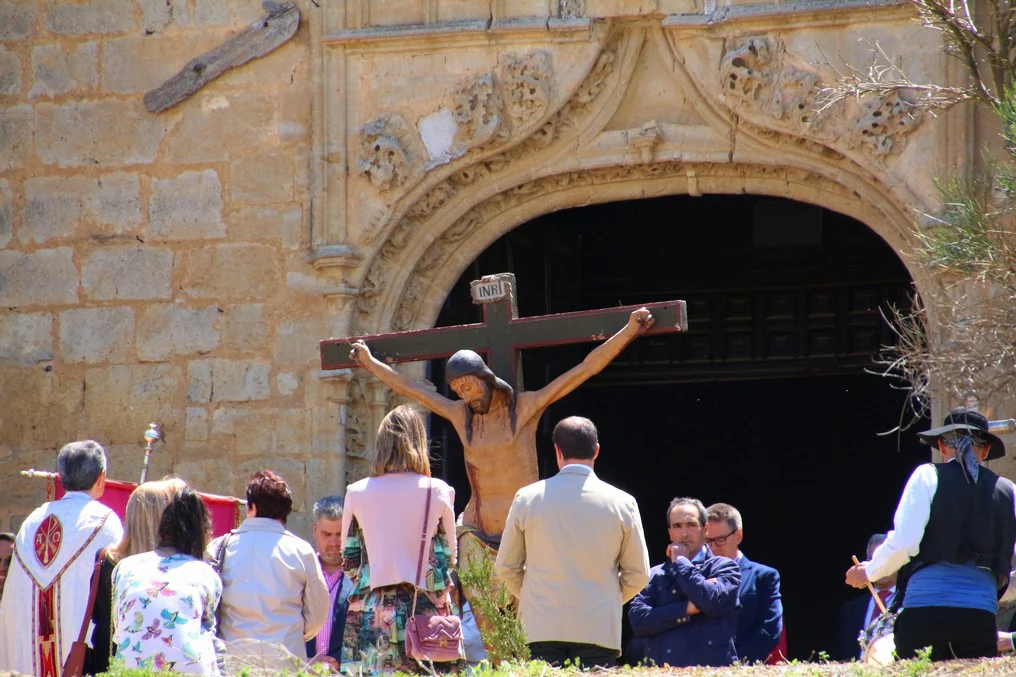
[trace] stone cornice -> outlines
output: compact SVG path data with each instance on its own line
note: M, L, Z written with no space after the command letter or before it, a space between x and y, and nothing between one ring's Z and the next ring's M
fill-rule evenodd
M835 26L862 21L868 24L880 21L893 21L914 15L914 11L908 0L800 0L783 4L760 4L718 8L713 13L670 15L662 20L661 25L666 29L697 31L708 28L765 26L766 30L772 30L774 20L778 20L781 30Z
M772 20L779 20L782 29L806 28L845 24L862 20L866 23L896 20L914 14L908 0L798 0L784 4L759 4L717 8L709 12L663 15L641 15L642 20L648 19L672 30L698 30L758 23L771 27ZM492 37L532 38L537 37L559 39L566 36L579 37L587 36L595 21L631 18L619 15L598 17L562 18L542 16L521 17L506 19L484 19L401 25L376 26L336 31L323 35L323 43L335 45L361 46L382 45L389 49L405 45L418 49L420 38L429 38L442 42L470 42L476 40L488 40Z
M588 38L594 22L589 18L573 19L562 19L543 17L523 17L514 19L492 20L477 20L389 26L379 26L338 31L323 36L323 42L332 45L342 45L359 47L382 45L386 48L397 48L404 45L419 50L421 38L428 38L443 42L470 42L481 40L485 43L492 37L521 38L549 38L558 39L570 37Z

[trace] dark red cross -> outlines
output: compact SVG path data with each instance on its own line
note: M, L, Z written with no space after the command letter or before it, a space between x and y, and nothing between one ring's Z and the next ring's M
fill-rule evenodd
M530 348L605 340L624 326L633 310L643 307L639 305L520 318L517 311L514 274L502 274L484 278L472 283L475 303L477 286L491 280L502 280L507 288L501 300L482 303L484 322L464 325L337 339L327 339L320 342L321 365L323 370L345 369L356 366L349 358L350 344L360 339L364 340L376 358L387 363L409 362L447 357L461 349L470 349L485 356L488 365L495 374L517 388L519 380L519 351ZM686 302L676 300L645 304L655 318L655 323L645 334L654 335L687 330Z

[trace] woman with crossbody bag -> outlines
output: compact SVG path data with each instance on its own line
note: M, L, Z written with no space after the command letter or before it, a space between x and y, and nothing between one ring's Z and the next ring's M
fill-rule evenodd
M347 487L343 517L343 569L353 583L343 641L342 664L366 662L383 671L420 672L422 663L446 672L465 669L459 620L451 613L451 572L455 562L454 489L441 480L431 478L424 423L412 408L401 405L387 415L379 428L369 477Z

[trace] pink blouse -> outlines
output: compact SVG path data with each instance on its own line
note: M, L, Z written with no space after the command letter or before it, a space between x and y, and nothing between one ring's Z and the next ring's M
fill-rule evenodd
M351 521L355 517L362 532L370 568L371 589L403 583L424 583L430 550L430 541L437 532L439 520L443 522L453 559L457 556L457 540L455 534L454 501L454 489L445 482L414 473L393 473L382 476L366 478L349 485L346 491L342 522L343 540L347 537ZM419 558L426 498L430 481L433 485L424 554L424 562L419 581L414 581Z

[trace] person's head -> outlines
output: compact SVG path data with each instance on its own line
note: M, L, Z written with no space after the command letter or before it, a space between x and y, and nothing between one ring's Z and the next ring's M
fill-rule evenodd
M688 548L692 556L703 547L705 536L704 527L707 520L707 512L702 502L698 499L686 497L679 497L672 500L667 512L669 537L672 543L684 543Z
M342 564L342 535L341 531L343 500L341 496L328 496L321 499L314 505L313 512L312 533L314 537L320 559L325 563L331 565Z
M248 482L246 489L247 511L249 517L259 517L277 520L284 524L292 511L292 492L283 478L271 470L263 470L255 473Z
M99 494L95 498L100 497L104 489L107 460L104 450L97 442L90 440L72 442L66 445L59 451L57 463L59 476L65 491L79 491Z
M731 505L723 503L715 503L707 509L707 521L705 527L705 541L715 555L736 559L739 547L743 538L743 526L742 517L739 511Z
M875 551L887 538L887 534L883 533L875 533L869 538L866 549L866 559L870 561ZM897 579L897 571L873 582L875 589L882 590L894 586Z
M427 476L431 475L426 430L422 419L410 405L400 405L388 413L381 422L378 432L370 470L370 476L376 477L395 472L411 472Z
M145 482L135 488L128 499L125 511L123 536L119 544L109 551L109 557L113 561L153 550L158 546L158 533L163 511L178 491L187 487L186 483L179 479Z
M15 539L14 534L7 532L0 532L0 595L2 595L4 585L13 555Z
M203 558L211 532L211 522L209 514L199 495L191 489L185 488L176 493L164 510L158 528L159 547L171 547L180 553L189 555L199 560Z
M961 408L954 408L945 418L942 426L918 434L919 439L926 444L937 448L945 462L955 457L963 441L970 440L975 457L980 462L1001 458L1006 455L1005 446L1001 439L989 432L989 423L986 417L975 409Z
M493 373L479 354L471 350L459 350L448 359L445 369L445 377L449 387L466 403L468 407L465 424L467 443L471 441L473 414L483 415L488 413L495 394L500 394L509 408L511 429L514 433L516 421L515 394L511 386Z
M597 430L593 422L586 418L578 416L572 416L562 420L555 426L552 436L559 468L571 462L577 462L592 465L599 452L598 435Z

